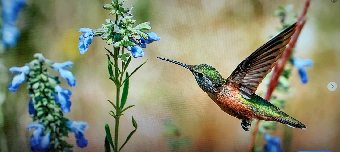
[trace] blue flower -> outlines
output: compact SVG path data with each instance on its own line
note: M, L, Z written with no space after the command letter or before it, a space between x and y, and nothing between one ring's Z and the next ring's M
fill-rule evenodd
M63 112L66 113L70 112L70 109L71 103L69 99L72 94L68 89L64 89L58 85L56 85L54 89L55 89L56 94L54 95L55 101L55 102L60 104L60 107Z
M157 36L154 32L147 33L148 35L148 39L146 40L145 41L146 44L149 44L153 42L154 41L159 41L160 39L161 38Z
M3 25L2 34L3 32L2 37L3 43L5 47L12 47L16 45L17 41L18 38L20 34L18 29L14 26L10 25L6 23L4 23Z
M12 81L8 87L9 91L13 92L17 91L18 88L20 84L22 84L25 80L26 76L30 71L30 70L29 66L26 65L22 67L13 67L8 70L12 73L17 72L18 74L14 76L13 80Z
M127 50L131 51L132 55L134 58L141 57L145 56L145 52L143 51L141 47L137 46L133 46L133 47L128 46L127 49Z
M280 143L281 141L279 137L272 136L268 133L266 133L265 132L264 137L267 142L267 143L264 148L266 152L282 152L281 148L280 147Z
M148 39L141 38L140 36L136 36L136 38L135 38L136 40L134 40L136 44L143 48L146 48L146 44L149 44L153 42L154 41L159 41L160 39L160 37L159 37L153 32L149 33L147 33L148 37Z
M25 5L25 0L1 0L3 17L2 36L3 43L5 47L12 47L17 43L17 39L19 36L19 31L15 25L18 17L18 14L20 11Z
M31 98L28 105L28 111L30 115L35 113L35 111L33 101Z
M313 65L313 61L309 59L301 60L303 59L294 58L293 65L294 63L294 66L298 68L298 72L300 76L300 79L301 83L305 84L306 83L308 82L308 77L306 68L307 66L309 67Z
M75 134L76 142L78 147L83 148L87 146L88 142L88 141L89 140L85 139L84 130L85 130L89 127L87 123L83 121L74 121L68 120L67 122L67 126L70 130L72 132Z
M35 129L31 137L30 142L31 147L32 151L37 151L42 152L49 151L50 147L50 132L46 133L43 137L43 134L42 136L44 127L42 124L38 123L32 123L28 125L28 129L32 129L33 128Z
M89 28L80 28L79 31L81 33L85 33L85 34L80 36L79 38L79 42L78 46L80 53L80 54L84 54L88 49L88 44L89 46L92 42L92 40L94 36L93 30Z
M76 81L74 76L73 75L71 71L70 73L70 71L66 69L66 67L70 67L74 64L70 61L67 61L63 63L53 63L52 67L57 71L59 71L60 74L62 78L66 79L68 84L72 87L76 85Z

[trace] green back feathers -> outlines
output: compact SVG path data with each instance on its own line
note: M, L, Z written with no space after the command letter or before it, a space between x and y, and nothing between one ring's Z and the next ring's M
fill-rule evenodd
M280 109L274 105L257 95L255 94L253 94L250 98L250 99L243 98L242 95L239 94L238 97L242 102L252 108L253 110L254 111L259 114L274 117L279 117L281 116Z
M257 114L266 116L273 117L274 120L287 125L291 127L296 128L306 129L306 126L299 121L282 111L277 107L259 96L255 94L254 94L248 99L243 98L239 93L238 97L242 102L252 108L252 110L256 112Z

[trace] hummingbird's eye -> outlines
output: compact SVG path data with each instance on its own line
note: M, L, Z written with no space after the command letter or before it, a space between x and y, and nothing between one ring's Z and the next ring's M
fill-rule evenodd
M203 74L201 73L197 73L197 76L200 78L204 77L203 76Z

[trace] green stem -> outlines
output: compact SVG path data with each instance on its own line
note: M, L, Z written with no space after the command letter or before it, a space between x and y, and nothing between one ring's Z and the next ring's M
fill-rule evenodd
M117 152L119 151L118 142L119 124L120 114L121 112L119 106L120 108L120 94L121 82L119 78L117 76L116 78L115 78L118 83L116 83L116 109L115 126L115 131L114 142L115 148L114 146L114 151ZM118 48L114 48L114 64L118 66L118 54L120 49ZM117 68L115 68L115 75L118 76L118 74L119 72ZM121 74L120 77L122 77Z

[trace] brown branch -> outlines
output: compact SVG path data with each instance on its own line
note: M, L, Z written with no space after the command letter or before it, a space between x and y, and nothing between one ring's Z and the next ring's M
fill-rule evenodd
M274 68L268 87L267 93L265 97L266 100L269 101L276 86L277 86L278 80L284 69L286 63L289 59L293 51L293 49L296 43L302 29L306 22L306 14L310 4L310 0L307 0L305 4L305 6L302 13L298 19L296 29L295 27L295 32L291 39L282 56ZM260 120L259 119L255 125L250 144L248 151L251 152L253 147L254 147L257 133L258 132L259 124Z

